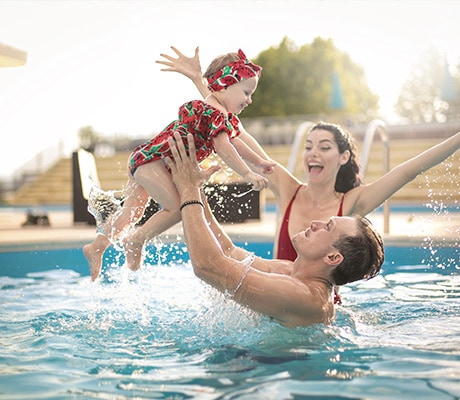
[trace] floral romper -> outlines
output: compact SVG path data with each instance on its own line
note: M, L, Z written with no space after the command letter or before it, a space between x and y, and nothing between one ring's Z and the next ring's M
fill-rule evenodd
M128 161L128 166L131 176L133 176L137 168L142 165L153 161L157 161L168 156L173 158L168 143L168 138L173 136L175 131L179 131L186 145L186 137L188 133L193 134L195 142L196 152L196 158L199 163L206 158L214 151L214 138L223 133L227 134L230 140L240 135L239 124L240 121L236 115L230 114L226 116L219 110L213 107L201 100L194 100L184 104L179 108L178 119L170 123L163 131L147 142L136 147L131 154Z

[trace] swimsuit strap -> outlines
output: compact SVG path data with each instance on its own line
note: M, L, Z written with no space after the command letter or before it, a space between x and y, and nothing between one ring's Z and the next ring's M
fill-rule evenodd
M302 186L303 185L299 185L299 186L296 190L289 203L285 213L285 220L288 220L290 215L290 210L291 212L292 205L295 199L298 192Z
M342 197L340 202L339 209L337 215L338 216L343 216L343 202L345 194L342 194Z
M298 192L303 185L299 185L291 199L285 211L284 217L283 217L278 237L278 251L277 258L279 258L294 261L297 256L297 254L293 246L289 233L288 225L292 206Z

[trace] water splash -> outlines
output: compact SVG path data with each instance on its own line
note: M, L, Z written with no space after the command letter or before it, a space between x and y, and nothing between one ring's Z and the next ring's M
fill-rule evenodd
M460 192L457 177L459 171L453 171L453 165L449 158L439 165L439 172L435 171L425 176L425 186L428 190L428 195L429 201L423 205L432 212L427 218L432 224L432 236L426 236L421 244L421 248L428 250L430 254L422 263L440 269L460 269L460 242L458 238L460 237L460 227L453 216L460 212L460 206L458 200ZM439 257L437 249L440 245L444 247L454 247L456 256L447 258ZM440 188L435 191L434 187ZM434 241L434 237L439 238ZM422 188L421 183L418 187Z
M115 195L116 191L105 191L98 187L93 185L90 190L88 198L88 210L95 218L98 231L105 234L109 234L108 229L111 222L114 218L121 210L121 201L116 198Z

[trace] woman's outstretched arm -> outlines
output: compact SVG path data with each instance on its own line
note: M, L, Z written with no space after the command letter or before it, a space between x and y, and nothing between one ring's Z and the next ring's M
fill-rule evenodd
M361 186L351 190L349 193L350 199L354 205L350 211L364 216L379 206L396 192L419 175L442 162L457 151L460 147L460 131L449 138L397 166L377 180L370 184Z

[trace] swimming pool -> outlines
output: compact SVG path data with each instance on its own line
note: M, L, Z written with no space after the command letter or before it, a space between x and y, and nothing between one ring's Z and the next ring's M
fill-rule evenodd
M118 267L122 262L115 250L109 252L101 282L90 283L85 261L79 249L69 249L0 253L1 274L0 279L0 399L92 399L412 399L458 399L460 395L460 257L458 247L387 247L383 274L370 281L348 285L341 290L345 306L339 307L334 325L292 329L284 328L266 318L242 309L194 277L183 243L169 243L165 249L161 244L150 246L148 264L135 274ZM248 243L249 248L261 255L271 254L271 245L266 243Z

